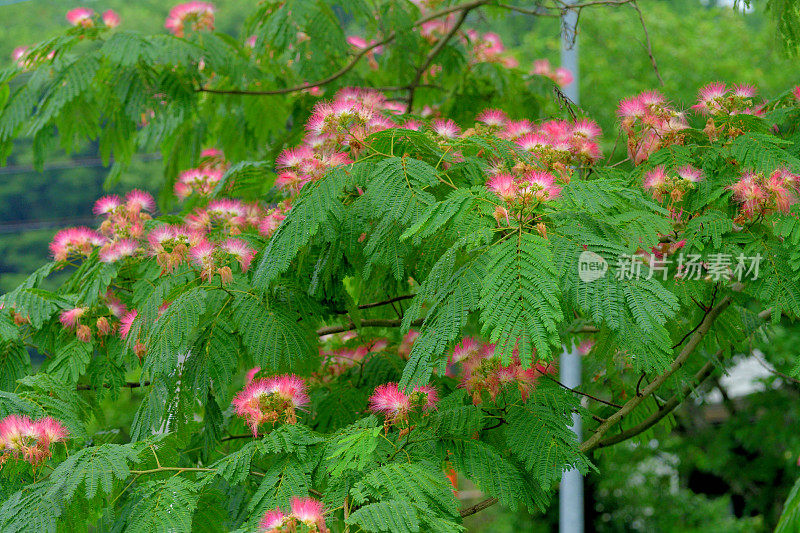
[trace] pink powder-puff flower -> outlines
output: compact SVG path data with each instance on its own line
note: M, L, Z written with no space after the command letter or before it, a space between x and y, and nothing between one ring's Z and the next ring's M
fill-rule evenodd
M279 533L284 528L282 528L288 517L278 509L274 509L266 512L259 524L261 530L265 533Z
M61 261L65 260L72 254L84 255L85 256L90 254L95 246L99 246L105 243L105 239L99 233L84 227L78 227L74 228L69 228L59 231L50 244L50 250L56 260Z
M35 430L39 436L47 445L63 441L68 437L68 431L59 421L51 417L45 417L34 422Z
M433 130L437 135L450 139L456 138L460 133L460 128L453 120L449 119L444 120L442 119L438 119L433 122L431 126Z
M553 175L544 171L535 170L527 173L524 177L525 183L521 191L524 195L530 193L537 199L541 201L547 201L558 197L561 191L561 187L555 184L555 179Z
M407 418L412 408L420 408L426 411L434 409L439 398L436 389L430 386L415 387L409 395L400 390L397 383L386 383L375 388L373 395L369 398L369 409L376 413L382 413L391 422Z
M732 90L732 96L740 98L747 99L755 97L757 93L757 89L753 85L745 84L735 84Z
M152 195L146 192L136 189L134 189L127 194L125 198L127 207L128 207L129 211L137 213L141 211L153 212L155 209L155 201Z
M591 120L583 119L572 124L572 135L576 136L580 136L591 140L596 138L601 134L601 130L598 124Z
M722 109L722 104L721 100L728 94L728 89L724 83L718 82L713 82L701 88L698 93L698 102L692 108L703 114L707 114L716 112Z
M17 66L24 69L30 67L30 62L26 59L28 52L28 47L21 46L13 49L11 56L13 61L17 64Z
M177 5L172 8L165 22L165 27L178 37L184 37L187 27L193 31L210 30L214 29L214 19L215 7L210 2L196 1L189 2Z
M67 12L66 17L67 21L73 26L81 26L87 28L92 26L93 22L92 18L94 14L94 10L87 8L81 8L83 7L73 9Z
M552 69L550 62L546 59L538 59L533 62L533 66L531 72L532 74L545 76L549 77L551 75Z
M113 292L109 289L104 296L104 302L105 304L113 315L119 318L125 315L127 312L126 306L119 300Z
M400 357L407 358L410 354L413 347L414 343L419 336L420 335L419 331L411 329L404 335L402 340L398 348L398 354Z
M216 249L215 245L204 239L193 245L190 249L190 255L197 265L203 267L207 267L213 263L213 255Z
M519 191L513 175L506 173L504 173L493 175L487 183L487 187L505 201L510 201L517 197Z
M277 168L298 168L303 161L314 157L314 153L311 147L304 145L300 145L300 146L282 151L280 155L276 158L275 163Z
M285 215L280 212L276 211L264 217L259 223L259 233L268 237L272 235L277 229L285 218Z
M105 25L109 28L114 28L120 25L121 20L118 14L114 10L109 9L102 14L102 20Z
M102 197L95 202L93 209L93 213L96 215L107 215L115 211L122 203L121 199L116 195L108 195L103 197Z
M798 85L794 87L792 91L792 95L794 96L795 100L800 101L800 85Z
M452 357L454 363L463 361L471 358L479 354L481 349L481 343L472 337L465 337L459 344L455 346Z
M327 530L324 518L324 508L321 502L312 498L302 498L294 497L291 502L291 506L292 516L305 525L311 527L315 527L319 533L326 533Z
M501 110L495 109L485 109L476 117L476 121L480 122L489 126L500 127L504 125L508 119L506 113Z
M243 272L247 271L256 252L256 250L252 248L243 240L230 238L226 240L220 245L220 249L235 257L239 263Z
M683 179L693 183L697 183L703 180L704 177L702 171L696 168L689 164L688 164L676 169L676 173Z
M552 78L555 83L560 86L563 87L570 85L574 80L574 76L571 71L563 67L557 67L553 73Z
M646 105L642 103L639 97L631 97L620 101L618 106L617 113L619 117L624 119L639 118L643 117L647 111Z
M656 190L663 186L666 182L666 178L667 178L665 170L663 166L656 166L645 174L643 184L644 188L650 190Z
M642 92L638 97L641 104L647 107L660 106L665 104L666 100L664 96L659 92L654 90Z
M88 309L83 307L78 307L71 309L62 311L60 314L59 319L61 323L65 328L70 329L75 329L78 325L80 318L86 313Z
M121 338L125 340L128 336L133 323L136 318L138 314L137 310L133 309L127 312L120 320L120 326L119 333Z
M526 151L538 151L552 146L552 143L548 135L540 133L526 133L517 138L514 142Z
M295 411L308 403L309 399L304 380L294 375L282 375L269 378L258 379L251 382L235 396L232 402L238 416L245 419L255 436L260 425L264 423L275 423L281 420L292 425L297 421Z
M112 263L118 261L123 258L133 256L138 249L139 245L137 241L129 239L125 239L119 241L108 243L101 248L98 255L100 261L106 263Z

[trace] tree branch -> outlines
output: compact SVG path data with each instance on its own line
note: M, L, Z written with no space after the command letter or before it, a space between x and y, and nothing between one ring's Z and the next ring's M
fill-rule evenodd
M497 498L491 497L476 504L467 508L461 510L460 514L462 518L468 516L475 514L493 505L499 501Z
M581 451L585 453L597 447L603 436L609 429L618 423L647 397L651 395L673 374L682 366L709 331L716 318L730 305L732 300L730 296L726 296L714 307L710 309L671 365L669 369L655 378L648 386L644 388L641 394L633 397L619 410L613 414L602 424L594 432L580 447Z
M657 65L657 63L652 51L652 47L649 35L643 16L642 12L636 0L631 2L631 6L636 10L642 27L645 39L645 45L644 45L646 52L650 59L653 69L660 84L663 88L664 83Z
M412 112L413 101L416 88L418 87L422 77L434 59L442 50L463 24L470 10L477 6L464 8L461 12L458 19L448 33L438 40L426 57L424 62L418 68L415 77L408 86L407 107L408 112Z
M567 386L562 383L551 376L547 374L542 374L543 376L559 385L565 389L574 393L587 397L591 399L609 406L617 408L621 408L622 406L609 401L607 401L589 394Z
M360 327L398 327L402 325L402 319L366 319L361 321L360 326L358 326L352 321L346 325L342 325L328 326L317 330L317 335L321 336L335 333L339 333L356 329ZM416 326L421 324L422 320L420 319L412 322L411 326Z
M395 297L390 299L378 302L363 304L358 306L359 309L367 309L387 305L397 302L405 300L414 298L415 294L409 294Z
M698 386L710 376L715 368L713 362L709 361L696 373L692 381L684 385L681 390L674 395L656 411L640 423L618 434L599 441L595 448L601 448L611 446L629 439L649 429L655 425L680 405L696 386Z
M146 381L142 383L138 382L127 382L121 386L124 388L137 388L150 385L150 381ZM76 390L96 390L97 388L87 384L76 384ZM111 384L105 383L104 382L103 387L106 388L111 388Z
M371 44L354 55L350 61L334 73L318 81L277 89L258 91L253 91L233 89L212 89L205 87L198 88L195 92L203 92L215 94L263 96L268 95L280 95L322 86L330 83L345 75L356 66L363 57L376 48L392 42L396 36L396 32L392 31L387 37ZM417 27L431 20L445 16L453 12L473 9L489 2L489 0L472 0L472 1L445 8L431 13L413 23L411 27Z

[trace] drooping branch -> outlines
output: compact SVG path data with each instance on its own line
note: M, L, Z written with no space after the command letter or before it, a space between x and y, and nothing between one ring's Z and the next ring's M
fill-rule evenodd
M461 11L457 20L450 29L435 45L428 54L423 62L417 69L416 75L412 81L408 86L407 105L408 112L412 111L414 97L416 89L419 85L423 76L433 61L458 31L465 21L468 14L473 7L468 7Z
M664 82L662 78L655 58L652 51L652 45L642 12L637 1L631 1L631 6L636 10L644 35L645 41L644 46L647 54L651 62L652 67L661 86L664 87Z
M317 335L320 336L354 330L360 327L399 327L403 324L401 319L367 319L360 321L360 326L351 321L345 325L328 326L317 330ZM421 324L423 320L416 320L410 325L417 326Z
M715 368L714 363L709 361L695 374L692 381L684 385L680 391L675 394L657 410L640 423L618 434L602 440L597 444L596 448L601 448L610 446L627 440L649 429L655 425L680 405L696 386L698 386L710 376Z
M359 63L362 58L375 49L391 42L396 38L397 33L393 30L386 37L371 44L354 55L351 60L338 70L326 77L314 82L276 89L257 91L233 89L213 89L205 87L200 87L195 91L216 94L261 96L286 94L326 85L340 78L349 72ZM417 27L427 22L447 15L454 12L468 11L488 3L490 0L474 0L455 5L432 12L413 23L412 27Z
M631 412L646 398L651 395L673 375L682 366L709 331L716 318L730 305L732 300L731 296L726 296L715 306L708 311L677 357L666 371L658 376L637 395L633 397L617 411L607 418L581 446L581 451L585 453L597 447L605 433Z

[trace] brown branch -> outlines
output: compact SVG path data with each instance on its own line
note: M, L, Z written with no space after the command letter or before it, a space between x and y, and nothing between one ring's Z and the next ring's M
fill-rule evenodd
M619 410L606 419L581 446L581 451L585 453L597 447L603 436L609 429L618 423L628 414L632 411L646 398L651 395L671 376L682 366L709 331L716 318L730 305L732 300L730 296L726 296L714 307L708 312L671 365L669 369L655 378L643 391L641 395L634 396Z
M768 363L758 356L756 352L751 352L751 354L762 367L769 372L776 376L795 384L800 384L800 380L779 371L773 367L771 367Z
M475 514L493 505L498 502L498 498L491 497L476 504L467 508L461 510L460 514L462 518L468 516Z
M653 69L660 84L663 88L664 83L657 65L657 63L652 51L652 46L648 31L644 20L642 12L636 0L633 0L630 5L636 10L642 27L645 39L645 49L650 59Z
M143 383L137 382L127 382L121 386L127 388L137 388L150 385L150 381L147 381ZM96 387L86 384L76 384L76 390L96 390ZM105 388L111 388L111 384L106 383L102 385Z
M407 105L407 111L411 112L412 110L414 95L423 75L437 55L438 55L457 32L463 24L470 10L477 6L465 8L460 12L459 17L451 29L441 38L437 41L435 46L431 50L426 57L424 62L418 67L415 77L408 86Z
M363 304L358 306L359 309L367 309L381 306L388 305L401 301L414 298L415 294L409 294L395 297L390 299L378 302Z
M318 329L316 333L320 336L336 333L344 332L356 329L360 327L398 327L402 325L402 319L365 319L360 322L360 326L358 326L352 321L346 325L341 325L329 326ZM411 326L417 326L421 324L423 320L417 320L412 322Z
M356 66L363 57L376 48L392 42L398 34L393 30L387 37L372 44L356 53L350 61L334 73L318 81L277 89L258 91L253 91L233 89L212 89L204 87L197 88L195 92L203 92L215 94L242 95L252 95L257 96L285 94L322 86L328 84L345 75ZM453 12L473 9L489 2L489 0L474 0L448 7L431 13L413 23L412 27L420 26L426 22L445 16Z
M609 406L614 407L620 409L622 406L612 402L601 399L592 395L573 388L571 388L557 380L551 376L547 374L542 374L543 376L559 385L565 389L574 393L587 397L591 399Z
M596 448L601 448L610 446L627 440L651 428L670 413L681 404L693 389L707 379L712 373L715 367L714 363L709 360L695 375L692 382L685 384L679 392L674 395L656 411L640 423L618 434L599 441Z

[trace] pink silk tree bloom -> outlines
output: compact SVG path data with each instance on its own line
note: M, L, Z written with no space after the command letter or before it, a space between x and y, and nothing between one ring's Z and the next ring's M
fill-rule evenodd
M121 20L118 14L114 10L109 9L102 14L102 20L105 25L109 28L114 28L120 25Z
M121 199L116 195L108 195L100 198L94 203L93 212L96 215L107 215L113 212L122 205Z
M400 390L397 383L392 382L377 386L369 400L369 409L376 413L382 413L386 418L388 423L406 419L413 408L420 408L425 411L434 409L438 400L438 394L435 388L431 386L425 386L415 387L411 393L407 394Z
M19 68L26 69L30 67L32 63L27 59L28 51L28 47L24 46L20 46L13 49L11 56L12 60L16 63Z
M747 84L735 84L732 90L732 96L740 98L747 99L755 97L757 93L757 89L753 85Z
M99 246L105 243L105 238L95 231L85 227L78 227L74 228L69 228L59 231L50 244L50 250L53 256L56 261L64 261L70 256L74 254L87 256L91 253L94 247Z
M620 101L618 106L617 113L619 117L624 119L629 118L640 118L644 116L647 110L646 105L642 103L639 97L631 97Z
M245 241L238 239L228 239L220 245L220 249L235 257L237 261L238 261L243 272L247 271L256 253L256 250L250 247Z
M551 200L560 196L561 187L555 184L555 179L553 175L545 171L534 170L525 174L523 181L524 185L521 189L521 193L526 194L531 194L540 201L546 201Z
M152 195L146 192L136 189L134 189L127 194L125 198L128 211L137 213L141 211L153 212L155 209L155 201Z
M48 444L64 441L68 436L68 431L59 421L51 417L45 417L34 422L35 429L41 439L45 441Z
M187 28L194 31L209 30L214 30L214 21L215 7L210 2L196 1L192 1L186 3L177 5L172 8L165 22L165 28L178 37L184 37Z
M574 81L574 76L571 71L563 67L557 67L550 78L558 85L562 87L566 86L570 84Z
M476 121L491 126L500 127L504 125L508 119L506 113L501 110L495 109L487 109L480 112L476 118Z
M437 119L432 123L431 127L436 134L447 139L455 139L460 133L460 128L453 120L449 119L444 120L442 119Z
M120 321L120 325L119 334L122 339L126 339L130 332L132 325L138 314L137 310L133 309L125 313L122 317Z
M480 353L481 345L474 337L464 337L460 343L456 345L453 351L452 358L452 362L459 362L476 356Z
M698 102L691 107L703 115L712 114L722 110L722 100L728 95L728 89L724 82L712 82L701 88L698 92Z
M291 504L292 516L305 525L309 527L315 527L319 533L327 533L327 529L324 518L324 508L322 502L311 498L303 498L293 497Z
M257 374L257 373L261 371L261 367L258 367L258 366L253 368L248 371L245 378L246 380L246 384L250 384L254 379Z
M800 101L800 85L798 85L794 87L792 91L792 94L797 101Z
M704 178L702 171L696 168L689 164L688 164L676 169L676 172L680 178L688 181L693 183L697 183L703 180Z
M282 375L269 378L258 379L251 382L235 396L232 402L238 416L244 418L256 437L258 428L262 423L270 423L274 424L280 421L293 425L297 420L295 411L308 403L309 399L304 380L294 375Z
M575 122L572 126L572 136L580 136L590 140L598 138L602 132L602 131L597 123L588 119L582 119Z
M545 76L549 78L552 72L552 68L549 60L545 59L538 59L533 62L533 66L531 72L532 74Z
M266 512L259 525L263 533L278 533L282 531L282 527L288 518L280 509L274 509Z
M506 173L500 173L491 177L487 183L487 188L493 192L498 196L505 201L510 201L516 198L519 193L518 186L513 175Z
M62 326L68 329L75 329L78 325L80 319L88 310L89 308L81 307L71 309L62 311L59 317L59 321L61 322Z
M191 257L198 266L203 267L207 267L213 263L213 256L216 249L214 244L204 239L192 246L189 252Z
M67 21L73 26L81 26L85 28L93 26L93 22L92 18L95 12L92 9L80 7L71 10L67 12L66 17Z

